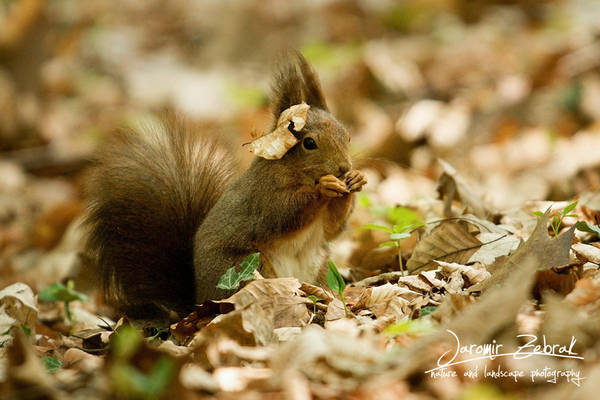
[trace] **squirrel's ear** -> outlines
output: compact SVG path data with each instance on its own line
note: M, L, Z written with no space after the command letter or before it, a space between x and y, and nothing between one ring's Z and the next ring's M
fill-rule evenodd
M296 65L294 62L287 61L287 62L281 65L273 80L272 89L272 96L271 103L272 111L276 119L277 119L284 110L294 105L304 102L303 89L302 91L303 81Z
M318 76L303 55L297 50L296 55L304 83L303 90L305 97L305 101L308 105L328 111L327 105L325 99Z
M328 110L318 77L308 62L300 52L296 52L294 58L294 55L286 57L286 61L281 64L273 82L272 89L272 97L271 101L273 114L277 119L282 112L290 107L304 102L313 107Z

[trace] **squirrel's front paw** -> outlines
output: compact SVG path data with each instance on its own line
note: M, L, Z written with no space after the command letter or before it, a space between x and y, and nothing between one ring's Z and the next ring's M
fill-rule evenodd
M363 186L368 182L364 174L358 170L353 169L349 171L345 174L343 178L347 187L350 192L357 192L361 191Z
M350 193L345 183L332 175L326 175L319 178L318 188L319 192L324 196L333 198L342 196L346 194Z

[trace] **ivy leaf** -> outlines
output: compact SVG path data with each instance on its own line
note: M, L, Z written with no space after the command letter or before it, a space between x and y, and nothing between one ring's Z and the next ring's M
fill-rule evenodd
M46 369L49 373L53 373L62 367L62 364L60 360L55 356L45 356L47 357L42 357L41 360L44 365Z
M253 273L259 266L259 252L248 255L240 265L240 272L237 272L235 267L232 267L225 272L221 277L217 285L217 288L225 290L234 290L239 288L239 284L244 281L248 281L254 279Z
M420 318L430 314L436 310L437 308L437 306L429 306L421 308L419 315Z
M69 302L77 300L82 301L86 301L87 297L85 294L78 292L71 287L71 285L65 286L61 282L56 282L41 290L38 295L38 300L46 302L53 302L58 301Z

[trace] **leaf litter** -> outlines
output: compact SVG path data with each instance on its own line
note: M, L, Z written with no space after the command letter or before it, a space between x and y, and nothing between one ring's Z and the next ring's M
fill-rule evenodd
M150 4L89 5L15 0L0 15L0 51L8 61L0 70L0 214L0 394L9 398L252 398L525 398L593 398L598 394L600 293L599 261L600 182L597 6L592 2L557 1L546 4L482 5L466 2L441 2L426 6L410 1L403 5L323 4L276 10L252 0L249 5L196 4L175 1L158 8ZM264 83L240 64L260 65L295 39L322 76L333 110L354 133L352 143L370 183L357 205L346 234L331 246L336 273L323 288L290 278L262 279L253 260L224 277L223 285L238 292L227 299L199 305L194 313L164 321L128 321L98 299L94 278L89 278L77 220L83 205L78 189L82 171L97 140L127 121L149 118L139 111L173 107L207 130L218 120L223 135L236 143L248 142L250 130L268 131ZM465 351L446 367L447 377L431 376L442 354L453 354L457 338L465 345L503 344L505 353L527 345L531 335L537 335L537 342L571 348L582 358L530 357L486 357L473 362ZM292 132L304 129L308 105L294 105L272 131L249 145L258 156L277 159L298 142ZM426 226L397 233L397 248L379 248L386 236L357 227L397 224L377 209L395 209L399 206L417 214ZM580 372L585 379L541 377L532 382L530 373L544 370ZM524 379L483 377L483 371L525 371ZM39 78L23 82L18 66L26 62ZM572 216L555 223L555 216L576 201ZM303 35L318 38L324 33L331 40L302 45ZM247 21L265 21L266 15L278 21L250 26ZM141 17L154 23L130 25ZM158 63L156 55L165 53L166 61ZM231 37L239 37L243 43L230 44ZM464 375L479 367L479 376ZM42 14L45 24L33 23ZM41 50L39 57L23 57Z

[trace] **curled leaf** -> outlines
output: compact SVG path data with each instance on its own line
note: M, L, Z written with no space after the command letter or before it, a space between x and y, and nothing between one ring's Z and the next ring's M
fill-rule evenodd
M305 125L308 109L311 107L305 103L301 103L290 107L282 112L277 123L276 129L254 140L248 145L251 152L260 157L270 160L281 159L286 153L290 149L298 142L298 138L296 138L289 128L296 132L300 132Z

